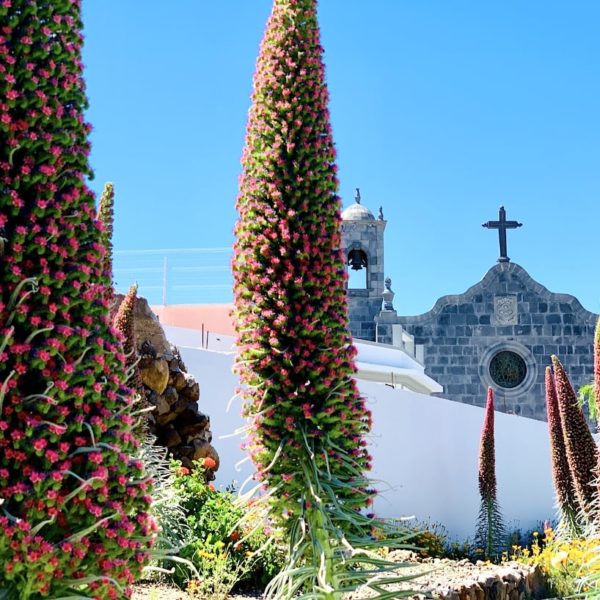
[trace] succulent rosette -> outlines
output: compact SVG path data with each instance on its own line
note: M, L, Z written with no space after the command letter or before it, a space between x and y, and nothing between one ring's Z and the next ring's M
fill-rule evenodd
M0 1L0 263L0 527L0 596L19 599L81 595L105 599L128 597L131 585L147 561L156 526L149 515L151 484L135 456L137 444L131 432L133 395L125 383L125 359L110 323L105 292L110 282L103 269L106 251L102 243L102 228L96 218L95 200L85 181L92 175L88 163L90 127L84 121L85 98L81 59L82 34L79 0L4 0Z

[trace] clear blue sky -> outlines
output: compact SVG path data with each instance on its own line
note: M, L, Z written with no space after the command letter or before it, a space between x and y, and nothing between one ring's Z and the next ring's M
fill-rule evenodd
M360 186L364 203L375 212L382 204L386 218L386 272L394 280L395 306L401 315L426 312L440 295L461 292L481 278L498 257L497 235L480 227L483 221L496 218L500 203L525 226L509 235L509 256L552 291L576 294L586 308L600 313L600 35L600 1L517 0L478 2L471 0L321 0L319 11L344 206L352 202L355 187ZM117 192L116 250L231 246L234 208L253 69L272 0L84 0L86 78L90 103L88 117L94 128L91 161L97 175L92 187L99 192L106 180L114 181ZM216 291L186 290L187 302L229 301L230 293L224 287ZM201 257L222 284L227 278L218 267L227 264L227 254Z

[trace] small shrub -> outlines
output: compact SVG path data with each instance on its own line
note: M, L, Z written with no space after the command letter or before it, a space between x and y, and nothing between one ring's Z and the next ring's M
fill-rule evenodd
M600 570L600 564L598 560L597 551L600 539L591 537L562 540L556 537L555 532L551 529L547 529L542 537L529 548L522 548L514 545L508 558L524 563L539 566L547 576L552 593L561 598L581 594L588 598L593 597L589 594L592 590L591 583Z
M211 459L195 462L195 470L190 470L174 462L175 478L175 487L186 515L191 541L180 551L179 556L191 562L200 574L199 579L191 580L189 570L183 567L175 567L174 581L181 587L186 587L193 598L210 598L225 597L233 589L248 589L263 588L279 571L283 563L284 554L276 532L270 529L268 521L256 511L244 508L237 503L237 496L233 490L219 491L204 479Z
M418 526L414 529L415 534L411 541L418 549L417 554L423 558L440 558L445 556L448 537L447 533L444 527L437 523L423 523L424 527Z
M467 559L474 562L482 558L482 549L478 549L470 538L460 542L455 540L446 544L444 554L444 558L448 558L454 560L460 560Z

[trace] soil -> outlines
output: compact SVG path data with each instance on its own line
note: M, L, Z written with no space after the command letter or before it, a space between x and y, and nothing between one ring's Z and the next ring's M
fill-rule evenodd
M147 583L141 583L135 586L132 600L190 600L190 596L179 588L165 584ZM229 597L229 600L256 600L260 597L259 593L255 595L234 595Z

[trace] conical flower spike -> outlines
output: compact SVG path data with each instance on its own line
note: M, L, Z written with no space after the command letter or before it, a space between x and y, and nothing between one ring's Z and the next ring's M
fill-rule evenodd
M560 416L556 388L551 368L547 366L545 374L546 400L548 426L550 439L552 473L560 519L559 530L569 537L576 534L579 530L577 523L577 516L579 511L577 498L568 462Z
M557 357L553 355L552 358L558 403L567 458L573 482L579 505L584 514L589 516L592 510L595 489L594 482L596 478L597 448L583 414L577 403L576 394L562 365Z

